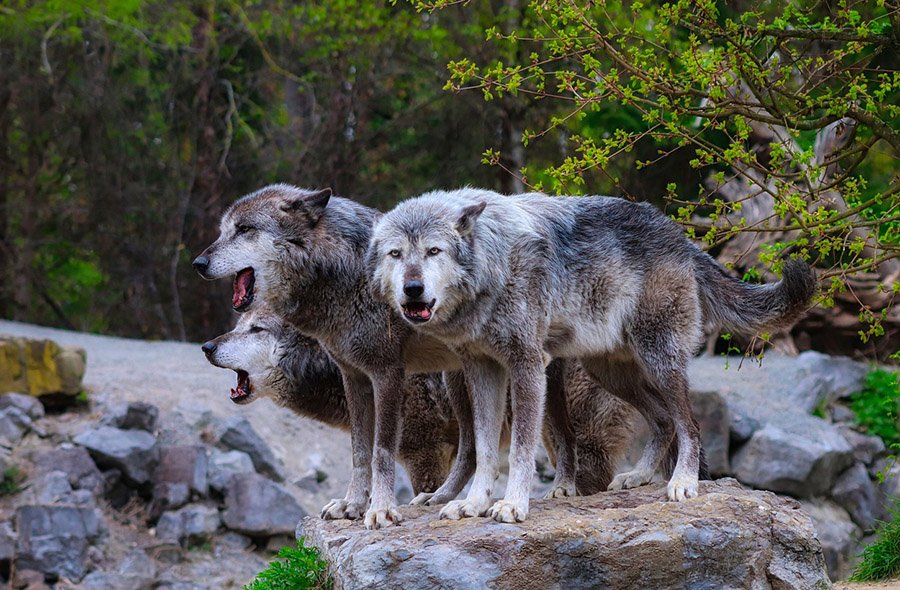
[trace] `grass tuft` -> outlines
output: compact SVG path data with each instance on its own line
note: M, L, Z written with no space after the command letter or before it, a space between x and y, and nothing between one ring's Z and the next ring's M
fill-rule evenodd
M287 546L282 547L266 569L259 573L253 582L244 587L244 590L330 590L334 583L328 573L327 562L323 559L316 548L306 547L302 539L297 542L297 548Z
M889 521L880 522L876 528L876 539L862 551L860 563L855 568L849 580L856 582L875 581L887 579L896 576L900 571L900 503L892 509Z
M856 416L857 423L866 433L879 436L888 448L897 448L900 443L900 430L898 430L897 411L900 398L900 386L897 381L900 372L877 369L867 374L864 389L851 397L851 408Z

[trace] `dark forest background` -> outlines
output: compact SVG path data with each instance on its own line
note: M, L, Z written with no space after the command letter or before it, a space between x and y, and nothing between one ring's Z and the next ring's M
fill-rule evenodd
M508 171L550 166L572 155L570 135L595 136L642 127L640 112L615 105L597 108L522 145L523 130L542 129L567 106L504 92L487 101L482 92L448 91L448 62L465 59L478 63L529 61L521 44L489 42L484 31L520 27L533 14L516 0L455 4L438 11L418 10L409 4L374 1L285 2L274 0L136 1L5 1L0 14L0 317L130 337L202 340L226 330L232 321L228 284L202 282L192 270L189 261L216 237L219 214L235 199L271 181L332 188L338 193L382 209L423 191L472 184L511 193L523 190L522 179ZM693 152L675 147L660 159L658 143L648 136L607 165L582 175L588 191L650 200L664 207L666 193L695 193L704 173L689 165ZM876 150L860 172L887 179L894 173L896 154ZM724 15L741 13L741 2L722 5ZM483 161L489 148L501 156L492 166Z

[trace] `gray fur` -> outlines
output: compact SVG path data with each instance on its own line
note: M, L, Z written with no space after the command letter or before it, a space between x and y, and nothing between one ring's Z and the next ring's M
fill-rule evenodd
M808 303L814 284L809 268L788 264L785 280L774 286L750 287L730 278L684 237L678 225L650 205L606 197L552 197L536 194L507 197L485 190L465 189L451 192L436 191L401 203L377 223L367 257L374 295L387 301L420 333L440 339L460 355L473 401L477 460L475 479L467 499L447 505L441 515L451 518L487 513L497 466L496 442L507 382L511 383L513 416L509 483L505 498L489 509L493 517L506 523L526 518L531 472L545 389L544 368L551 357L581 359L585 370L605 388L637 408L649 422L652 436L635 470L615 477L609 488L633 487L647 482L676 439L679 455L667 492L673 501L695 496L700 465L699 431L688 404L686 366L701 340L704 322L744 332L793 320ZM410 296L410 280L422 288ZM721 301L737 294L737 302Z

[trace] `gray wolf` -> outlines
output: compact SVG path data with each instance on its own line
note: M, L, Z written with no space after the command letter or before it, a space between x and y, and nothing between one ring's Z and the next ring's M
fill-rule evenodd
M730 276L721 266L689 241L675 223L652 206L609 197L549 197L540 193L507 197L484 189L432 192L401 203L377 222L367 257L374 297L390 304L417 332L441 340L461 358L474 412L477 468L468 497L445 505L441 516L453 518L486 514L506 523L526 518L534 455L544 405L545 367L550 358L574 358L605 389L636 407L650 424L651 438L634 470L614 477L611 490L647 484L674 436L679 455L666 492L675 501L696 496L700 456L699 432L688 402L687 363L701 343L704 326L746 333L787 325L803 313L815 289L814 274L800 261L786 261L782 281L769 285L749 285ZM496 449L508 382L511 386L512 413L509 485L504 498L490 507L493 482L497 472Z
M238 385L231 392L231 400L243 406L264 396L297 414L314 419L345 431L349 430L350 421L339 368L315 340L306 337L264 307L257 306L253 310L241 315L234 329L203 344L202 348L211 364L235 371ZM631 407L600 389L576 362L552 368L559 373L573 418L578 462L576 484L580 495L593 494L606 488L632 437L636 413ZM458 430L440 373L408 375L403 391L402 424L397 460L407 469L415 494L434 492L448 475L458 442ZM554 464L556 463L553 439L545 425L544 442ZM508 430L502 439L508 443Z

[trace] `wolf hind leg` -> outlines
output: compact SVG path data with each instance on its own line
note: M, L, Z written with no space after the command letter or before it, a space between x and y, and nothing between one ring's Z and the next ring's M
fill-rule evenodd
M603 357L582 359L583 366L600 386L637 409L647 422L651 435L638 462L631 471L617 474L608 485L607 490L631 489L650 482L673 440L675 434L672 422L665 409L658 399L658 392L654 392L643 377L641 367L632 360L611 359Z
M576 486L576 474L578 469L577 442L567 403L567 393L565 389L565 360L557 359L549 364L546 371L547 383L546 407L547 415L545 433L552 449L548 452L553 456L556 471L553 483L545 498L557 498L577 495Z

